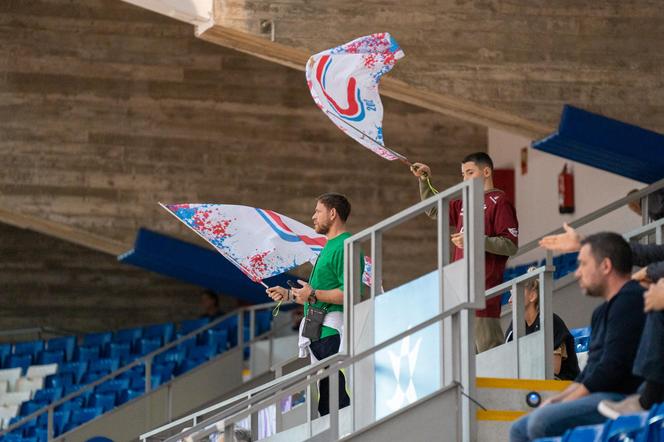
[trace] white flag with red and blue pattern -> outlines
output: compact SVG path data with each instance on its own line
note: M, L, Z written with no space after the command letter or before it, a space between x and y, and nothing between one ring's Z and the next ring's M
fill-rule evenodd
M393 68L397 60L403 57L404 53L388 33L379 33L359 38L340 46L318 53L310 58L306 66L306 79L315 103L342 131L376 154L388 160L406 160L403 156L385 146L383 135L383 108L378 89L381 77Z
M167 210L204 239L252 280L259 283L264 279L283 273L307 262L314 262L326 243L326 237L318 234L311 228L299 222L273 211L239 205L215 204L159 204Z

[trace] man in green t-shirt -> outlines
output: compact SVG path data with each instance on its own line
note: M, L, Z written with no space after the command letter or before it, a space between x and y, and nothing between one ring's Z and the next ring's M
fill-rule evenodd
M352 235L346 231L345 225L351 210L350 204L345 196L335 193L327 193L319 196L312 219L315 231L327 237L327 242L316 262L311 274L309 283L301 280L297 282L303 287L290 290L278 286L269 288L266 293L275 301L290 300L304 305L305 318L310 305L327 310L325 324L321 330L320 339L311 341L309 349L316 360L321 360L339 352L341 341L339 331L343 323L344 273L344 241ZM318 410L321 416L329 414L329 378L320 380ZM339 408L350 405L350 399L346 391L344 374L339 372Z

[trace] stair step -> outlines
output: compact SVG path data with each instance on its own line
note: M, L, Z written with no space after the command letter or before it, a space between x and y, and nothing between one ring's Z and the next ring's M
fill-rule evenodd
M477 378L476 384L477 388L476 400L484 407L491 410L501 410L517 412L527 412L533 409L526 403L526 395L532 392L536 392L541 396L542 400L554 395L568 387L571 382L567 381L542 380L505 379L503 378Z

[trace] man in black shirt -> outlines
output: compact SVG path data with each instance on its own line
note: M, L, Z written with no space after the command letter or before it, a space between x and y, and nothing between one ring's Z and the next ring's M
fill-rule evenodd
M580 371L574 345L574 339L563 320L554 313L553 316L553 334L554 346L553 371L556 378L562 380L574 380L578 376ZM524 306L525 334L528 335L540 330L539 299L539 279L532 279L525 284L524 291ZM511 321L505 334L505 342L509 342L513 340L513 325ZM535 267L528 269L529 272L535 269ZM510 297L509 303L512 304L512 298Z
M559 394L544 401L537 410L515 421L510 430L510 442L528 442L541 437L553 437L562 435L567 429L581 425L601 424L605 419L597 410L598 403L603 400L620 400L627 395L635 392L642 379L631 373L645 319L643 308L643 288L636 282L631 280L632 257L629 245L620 235L613 233L600 233L583 240L579 255L576 276L580 286L586 295L603 298L605 302L594 310L591 321L592 331L587 365L572 385Z

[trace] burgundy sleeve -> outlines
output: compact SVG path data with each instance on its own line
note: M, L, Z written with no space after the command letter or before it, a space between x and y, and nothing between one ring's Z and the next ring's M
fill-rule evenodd
M495 207L494 220L494 234L490 236L498 236L508 238L518 247L518 221L515 208L509 200L503 197L499 199Z

